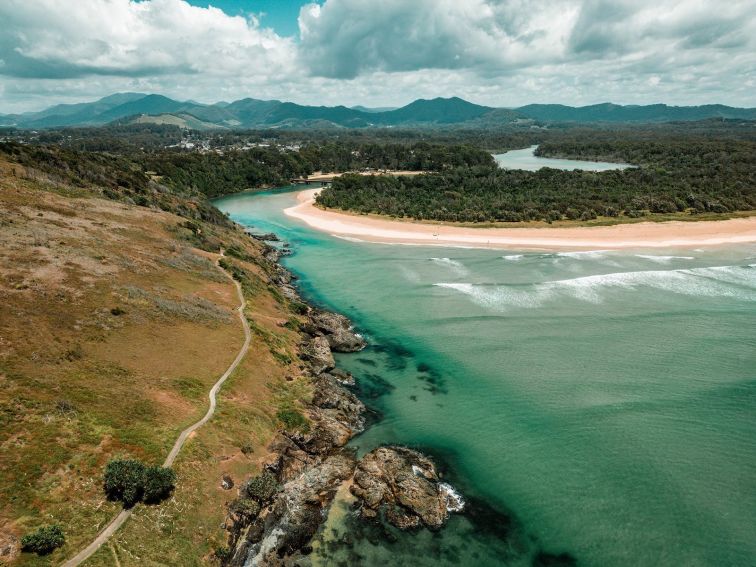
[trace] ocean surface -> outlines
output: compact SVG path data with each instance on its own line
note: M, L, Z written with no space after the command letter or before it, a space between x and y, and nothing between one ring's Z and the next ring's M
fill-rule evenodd
M295 203L295 188L221 198L215 204L238 222L264 232L272 231L291 244L295 253L284 262L297 276L304 297L349 316L371 344L364 352L336 357L340 366L355 373L360 395L371 409L372 427L351 442L361 453L386 442L418 447L434 457L448 480L464 494L468 506L441 531L407 534L359 522L345 499L336 503L311 555L314 565L385 566L581 565L586 566L756 566L756 246L694 249L571 252L560 253L388 245L351 242L312 230L281 212Z
M534 155L537 145L534 145L528 148L518 150L514 150L501 154L494 154L494 157L500 167L507 169L519 169L531 171L536 171L544 167L556 169L572 170L577 169L587 171L602 171L624 169L634 166L627 164L604 162L597 162L580 160L560 159L539 157Z

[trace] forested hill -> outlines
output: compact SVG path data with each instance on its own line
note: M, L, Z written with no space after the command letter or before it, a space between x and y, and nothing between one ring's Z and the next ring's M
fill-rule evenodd
M457 97L445 98L419 99L394 110L364 110L359 107L302 105L291 102L246 98L229 103L204 104L192 101L178 101L158 94L118 93L90 103L56 105L40 112L0 115L0 125L32 129L103 125L114 122L121 124L172 124L194 130L230 130L242 128L388 128L407 126L430 128L455 126L474 127L500 127L506 125L518 125L533 120L540 123L563 122L593 123L598 122L657 122L701 120L711 118L756 119L756 109L735 108L717 104L700 106L679 107L660 104L641 106L623 106L609 103L580 107L574 107L555 104L534 104L512 109L475 104Z
M317 170L338 172L368 169L385 169L439 171L479 165L493 166L494 161L490 153L468 145L420 142L412 143L379 143L350 141L307 143L298 151L289 151L276 147L256 147L242 151L209 152L205 153L165 150L146 152L127 151L119 155L94 151L76 151L55 145L32 145L0 142L0 153L45 175L53 175L57 180L64 174L63 182L81 187L95 187L106 196L147 206L151 206L184 214L175 208L190 199L194 199L195 214L208 221L220 214L198 197L210 197L263 187L289 184L291 179L303 177Z
M641 105L629 105L625 106L608 103L579 107L574 107L555 104L533 104L517 108L516 112L520 115L540 121L549 122L573 122L584 123L607 122L638 122L642 123L680 121L695 121L716 118L756 120L756 108L736 108L717 104L698 106L669 106L665 104Z
M539 171L505 170L489 166L469 167L414 177L367 177L351 175L334 180L332 186L322 191L317 200L321 206L352 211L418 219L460 222L506 222L576 220L588 221L600 217L619 219L652 218L662 215L680 215L690 218L700 215L723 214L756 209L756 141L659 139L653 142L628 136L616 139L609 133L604 140L595 132L590 138L563 139L545 143L539 149L539 154L558 157L622 161L642 165L638 168L604 172L564 171L545 168Z

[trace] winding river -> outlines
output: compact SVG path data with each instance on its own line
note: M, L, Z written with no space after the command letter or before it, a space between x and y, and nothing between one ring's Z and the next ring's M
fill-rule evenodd
M604 171L625 169L633 166L628 164L607 162L578 160L555 158L547 158L534 155L538 145L533 145L528 148L509 151L502 154L494 154L493 156L501 168L510 169L519 169L531 171L536 171L542 168L546 167L554 169L593 171L599 172Z
M453 516L448 526L438 533L386 533L356 521L347 502L336 502L311 556L315 565L568 565L572 559L585 566L748 566L756 560L756 246L736 246L714 249L557 253L388 245L351 242L314 231L281 213L295 202L295 187L261 193L234 195L215 202L238 223L275 233L292 244L295 254L285 260L306 298L349 315L372 345L361 353L338 356L338 363L357 377L362 399L373 409L373 426L352 442L362 453L381 443L400 443L424 449L440 462L448 480L463 491L468 501L467 514Z

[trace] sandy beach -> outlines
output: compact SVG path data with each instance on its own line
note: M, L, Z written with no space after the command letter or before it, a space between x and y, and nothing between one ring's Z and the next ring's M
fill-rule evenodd
M428 173L427 171L411 170L382 170L378 171L353 171L348 173L366 176L386 175L399 176L414 176ZM329 182L338 177L340 177L346 173L342 172L316 172L306 177L308 182Z
M420 245L432 245L511 249L611 249L632 248L691 247L756 242L756 217L751 217L717 221L701 221L693 222L675 221L659 223L647 222L597 227L520 228L478 228L405 222L322 210L314 206L314 199L320 188L301 191L297 196L298 204L283 211L289 216L299 219L311 227L336 236L378 243Z

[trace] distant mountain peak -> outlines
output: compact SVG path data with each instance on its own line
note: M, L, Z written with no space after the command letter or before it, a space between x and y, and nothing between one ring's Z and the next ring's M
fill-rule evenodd
M141 93L123 92L110 95L89 103L56 105L40 112L0 116L0 124L34 129L79 126L99 126L115 121L135 121L138 116L140 122L172 123L208 129L284 127L288 128L333 127L355 128L401 126L449 126L460 124L479 126L501 125L525 118L542 122L655 122L678 120L701 120L711 118L756 119L756 109L734 108L722 105L712 105L681 107L662 104L625 106L607 102L580 107L573 107L560 104L533 104L513 109L488 107L470 102L458 96L417 99L400 108L375 108L336 106L310 106L276 100L261 100L249 97L227 103L205 104L192 101L178 101L157 93Z

